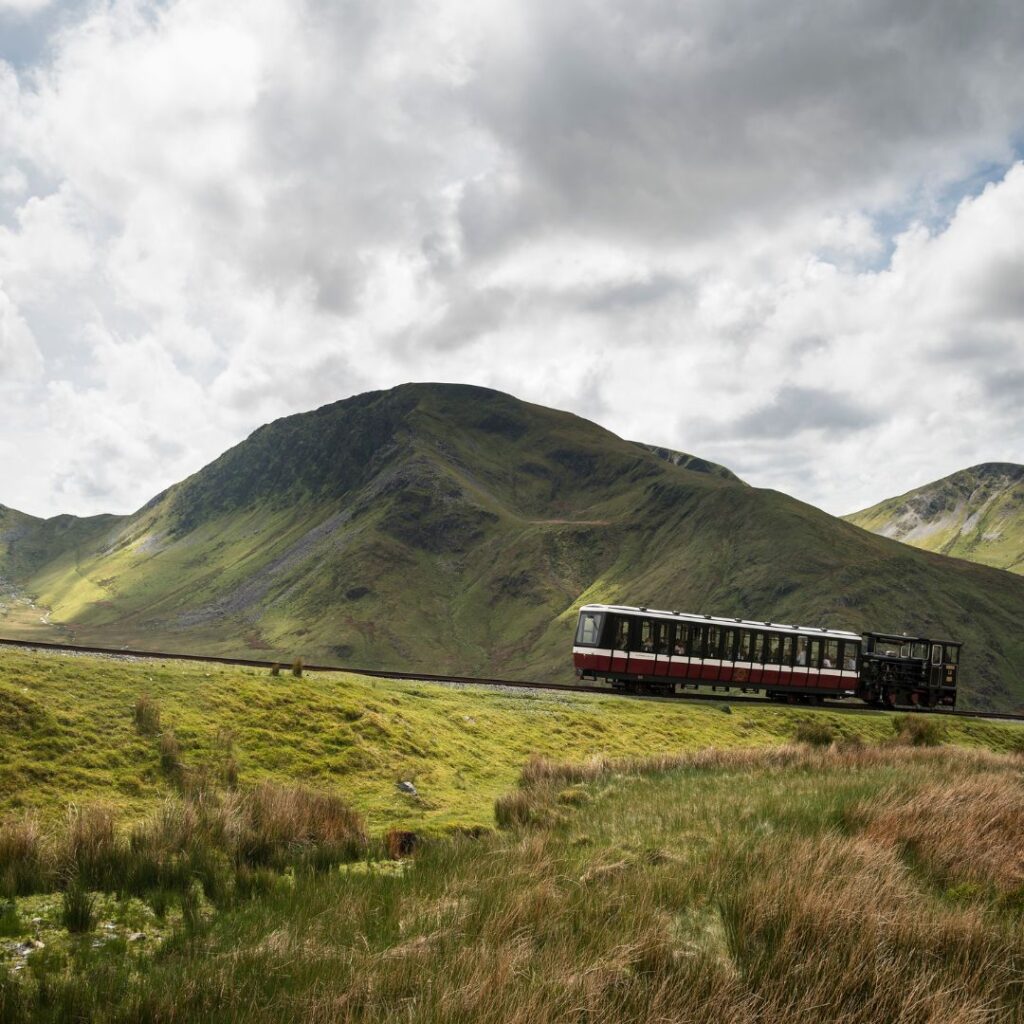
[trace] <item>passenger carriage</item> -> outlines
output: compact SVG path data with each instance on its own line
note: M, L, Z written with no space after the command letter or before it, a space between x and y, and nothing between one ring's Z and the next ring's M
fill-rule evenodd
M928 641L910 640L908 650L890 658L876 646L879 634L861 635L848 631L621 606L588 605L581 608L573 650L576 673L581 679L607 679L614 688L630 692L671 695L698 688L738 689L744 692L764 692L770 699L817 704L822 698L858 697L890 706L905 705L931 706L954 704L959 644L938 643L940 660L952 653L955 659L950 673L945 660L940 673L922 669L918 663L908 664L909 655L917 654ZM929 665L933 656L931 646L926 646ZM941 673L942 686L932 685ZM865 664L865 643L871 653Z

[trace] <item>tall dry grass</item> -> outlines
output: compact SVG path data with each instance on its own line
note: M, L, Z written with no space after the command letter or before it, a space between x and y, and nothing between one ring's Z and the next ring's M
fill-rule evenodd
M25 816L0 822L0 892L12 896L63 888L73 881L89 888L141 893L159 887L183 888L198 876L211 899L226 897L233 891L236 872L267 866L280 870L287 867L318 868L357 858L366 851L367 838L362 818L339 796L265 783L252 789L222 793L204 787L164 802L150 818L130 828L121 827L112 809L103 806L69 807L64 821L45 831L34 817Z
M1001 895L1024 897L1024 781L1015 772L946 779L926 786L911 797L894 791L855 809L854 816L862 821L864 834L880 845L901 851L915 862L945 884L972 883L991 888Z

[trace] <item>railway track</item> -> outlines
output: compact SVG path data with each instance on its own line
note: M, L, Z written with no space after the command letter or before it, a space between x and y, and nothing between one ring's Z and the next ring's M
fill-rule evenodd
M490 677L470 677L303 663L304 671L356 675L377 678L468 685L623 696L638 700L678 702L684 700L702 703L754 704L777 707L765 698L733 693L710 693L690 692L674 697L622 694L609 687L588 685L502 679ZM286 669L286 662L190 654L145 651L123 648L119 649L7 638L0 638L0 646L71 654L164 661L179 661L259 668L270 670L276 665ZM953 717L1024 721L1024 715L994 712L966 710L926 712L922 709L919 713L930 713ZM889 710L835 701L823 701L818 707L833 711L864 713L891 714Z

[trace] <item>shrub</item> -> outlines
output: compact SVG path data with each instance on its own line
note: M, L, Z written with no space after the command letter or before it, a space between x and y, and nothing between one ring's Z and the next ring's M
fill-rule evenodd
M95 926L95 897L85 889L80 880L76 877L71 880L64 890L62 900L62 922L70 933L85 933L93 930Z
M921 715L901 715L893 720L893 728L899 742L918 747L932 747L941 745L945 737L945 725L933 717Z
M269 675L276 677L280 675L281 665L276 663L271 666Z
M816 747L830 746L835 738L832 727L826 722L815 719L800 721L793 736L796 742Z
M297 657L292 664L291 672L292 676L298 678L302 677L303 673L304 663L302 657Z
M156 735L160 730L160 723L161 715L159 707L155 701L148 695L141 695L136 699L134 711L134 720L137 731L144 735Z

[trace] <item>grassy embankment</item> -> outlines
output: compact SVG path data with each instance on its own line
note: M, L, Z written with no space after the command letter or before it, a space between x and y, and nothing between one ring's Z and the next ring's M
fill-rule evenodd
M270 676L266 671L182 662L136 662L0 650L0 813L36 808L44 817L59 815L68 801L106 803L128 821L142 817L166 796L179 790L182 776L235 777L243 786L266 780L286 784L301 783L344 794L378 833L391 826L438 832L453 826L490 826L493 801L513 784L523 763L532 753L572 758L645 754L717 746L755 747L788 742L801 721L832 723L839 735L876 743L892 734L892 721L887 716L736 704L727 715L716 705L532 691L499 692L329 674ZM1019 746L1024 730L1002 723L954 720L944 724L949 743L1007 751ZM173 739L181 771L169 773L161 763L161 745ZM135 717L138 700L144 697L159 720L138 727ZM402 779L414 782L419 794L406 797L395 788Z
M1021 1020L1024 1004L1019 978L1024 961L1021 757L962 747L863 746L849 741L816 750L811 744L565 765L537 758L528 763L517 788L495 806L503 830L477 839L443 838L421 846L410 861L281 875L209 901L194 885L179 897L136 900L116 922L141 921L149 938L133 943L114 925L97 939L73 936L29 952L17 977L0 975L0 1020L183 1021L652 1022L670 1020L752 1022L969 1022ZM6 913L6 935L16 935L21 919L36 910L47 921L61 912L21 901Z

